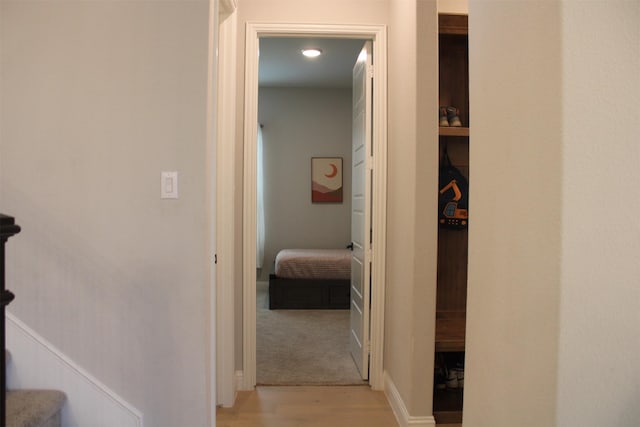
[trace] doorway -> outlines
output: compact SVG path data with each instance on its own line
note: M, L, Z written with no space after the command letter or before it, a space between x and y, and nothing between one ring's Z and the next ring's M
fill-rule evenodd
M256 383L256 234L257 155L258 91L258 50L260 37L308 37L351 38L372 40L374 62L373 71L376 81L373 90L372 142L371 173L372 186L375 190L375 198L366 202L371 204L371 227L372 231L370 277L370 304L371 316L366 326L370 332L369 357L369 382L373 389L383 389L382 367L384 312L384 286L386 219L386 125L387 121L386 98L386 30L384 26L309 25L248 23L246 32L244 137L243 224L243 369L240 389L252 390Z
M352 182L365 182L352 176L353 80L353 70L366 40L321 37L261 37L259 63L257 189L257 267L256 380L258 385L366 385L350 352L350 327L349 294L352 251L347 248L353 240L351 230ZM317 49L319 56L308 58L302 53L309 48ZM329 194L320 191L335 185ZM309 262L315 255L317 263Z

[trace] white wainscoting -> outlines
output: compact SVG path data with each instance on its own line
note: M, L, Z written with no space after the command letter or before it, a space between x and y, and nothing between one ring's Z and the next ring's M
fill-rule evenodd
M55 389L63 391L68 397L62 411L62 427L82 427L86 426L97 427L143 427L143 415L111 390L72 361L42 337L10 313L6 313L6 336L7 348L11 354L11 360L7 368L7 386L11 389Z
M400 394L392 380L385 370L384 375L384 391L400 427L427 427L436 425L435 418L432 416L424 416L418 417L410 415Z

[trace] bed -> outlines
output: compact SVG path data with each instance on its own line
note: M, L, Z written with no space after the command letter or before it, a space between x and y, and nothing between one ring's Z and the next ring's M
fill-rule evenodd
M283 249L277 254L275 262L275 272L269 276L269 309L350 309L350 289L351 251L347 249Z

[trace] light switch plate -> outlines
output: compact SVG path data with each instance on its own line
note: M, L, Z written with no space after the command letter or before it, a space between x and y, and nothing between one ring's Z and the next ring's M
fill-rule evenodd
M177 171L165 171L161 173L161 199L178 199L178 175Z

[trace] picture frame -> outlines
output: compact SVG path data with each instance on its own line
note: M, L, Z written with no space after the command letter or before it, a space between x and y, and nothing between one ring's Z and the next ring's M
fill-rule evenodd
M343 157L311 157L311 194L312 203L343 203Z

